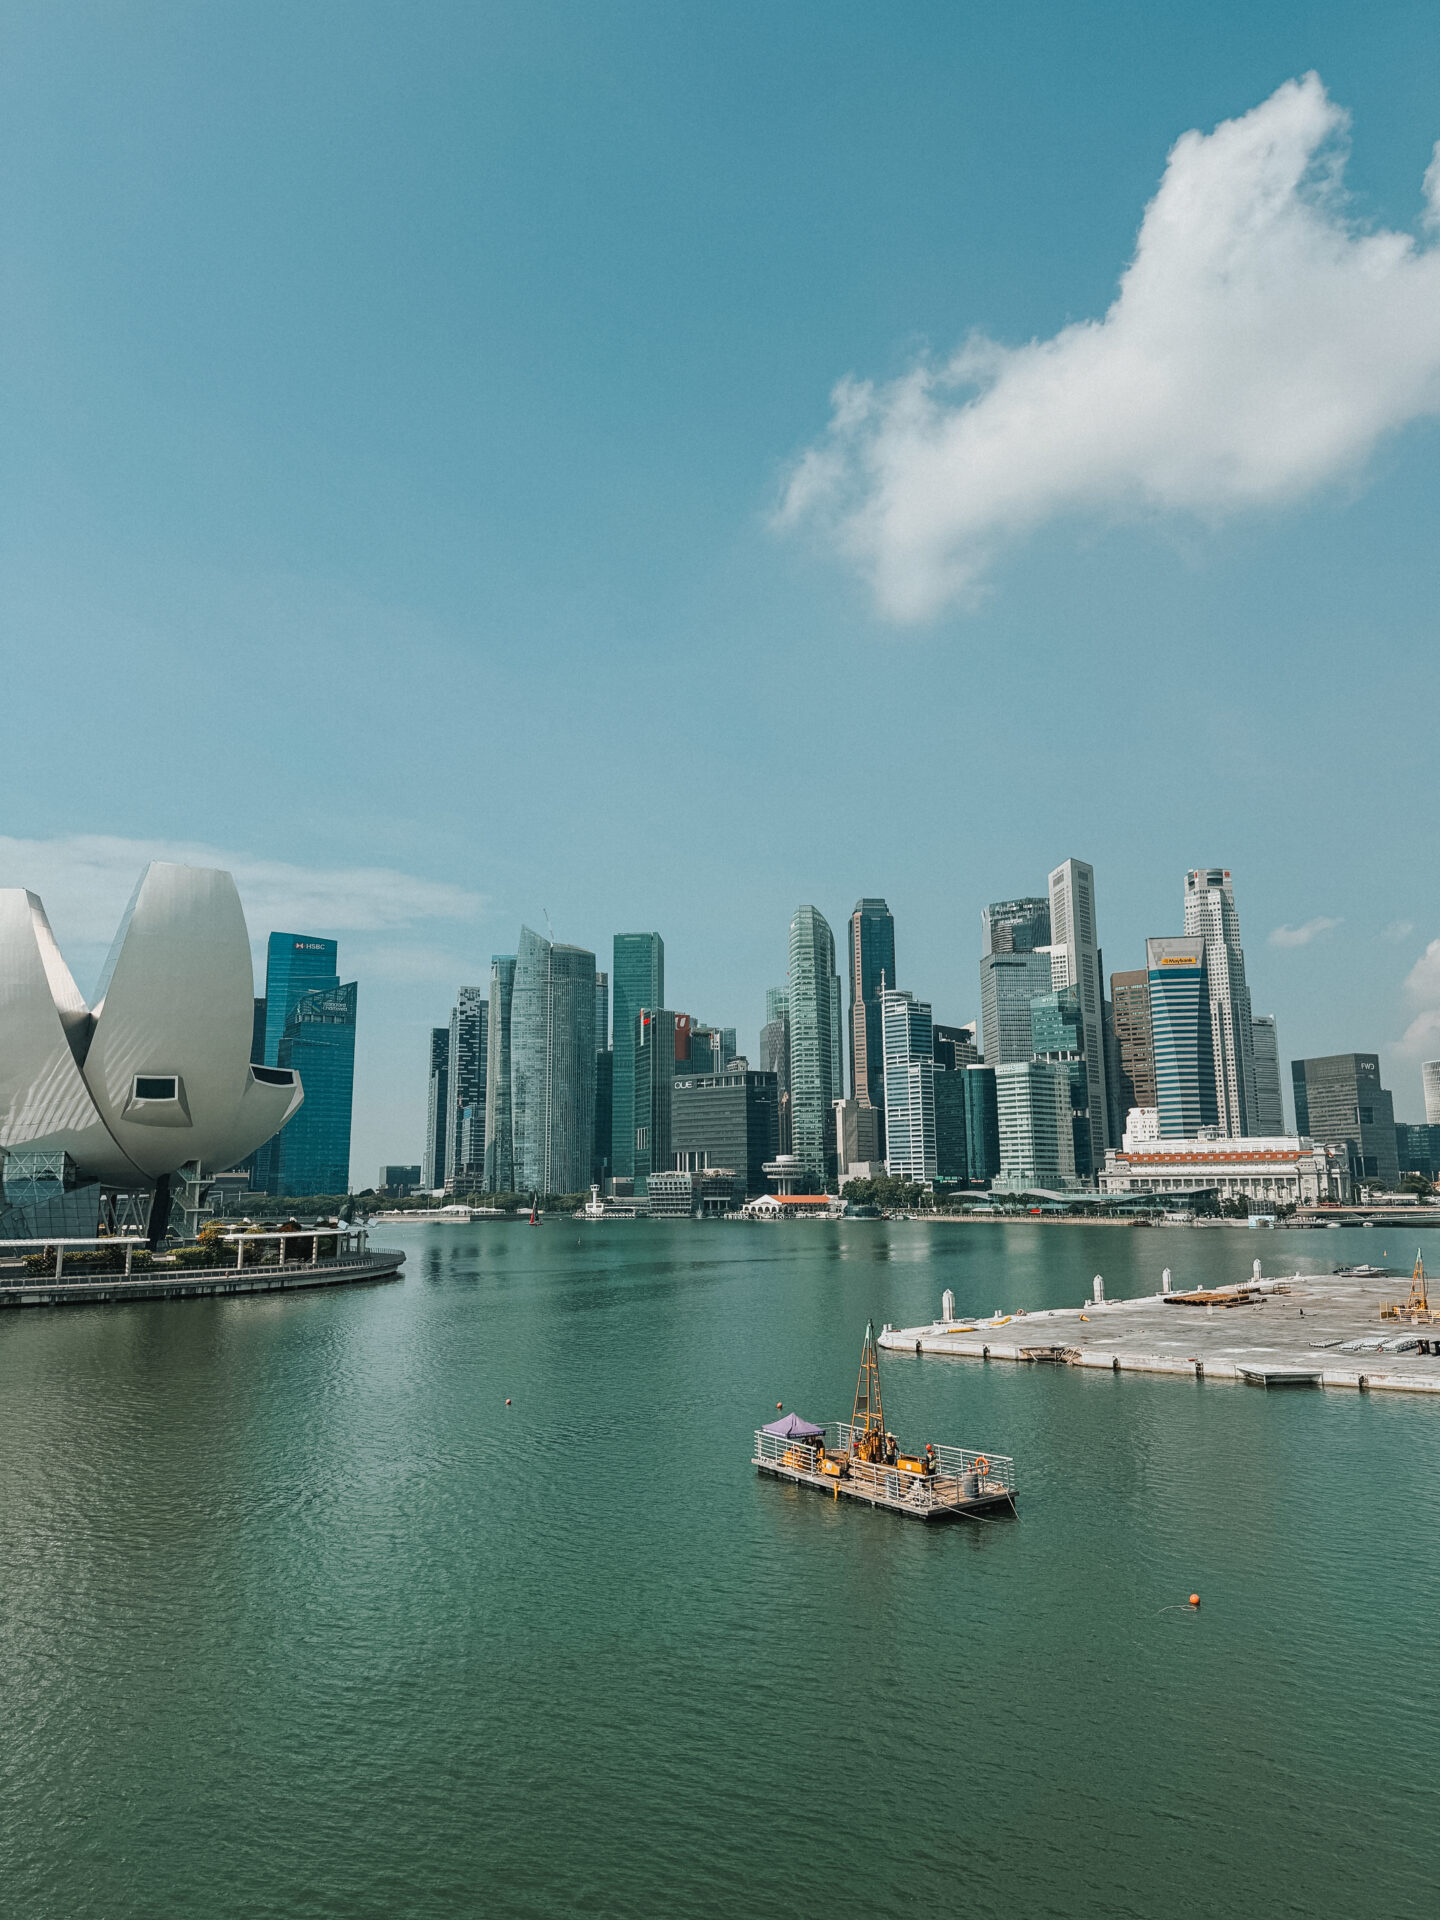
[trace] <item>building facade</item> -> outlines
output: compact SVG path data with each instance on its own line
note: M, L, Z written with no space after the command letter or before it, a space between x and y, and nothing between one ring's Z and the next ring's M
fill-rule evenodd
M1307 1138L1279 1137L1220 1138L1147 1140L1109 1153L1099 1183L1103 1194L1149 1195L1171 1206L1194 1205L1205 1197L1220 1201L1244 1200L1255 1214L1282 1208L1351 1200L1350 1170L1344 1148L1314 1144Z
M1400 1182L1392 1096L1381 1084L1378 1055L1344 1054L1291 1062L1297 1131L1321 1143L1346 1143L1353 1180L1394 1187Z
M1276 1020L1274 1015L1252 1015L1252 1050L1255 1091L1254 1131L1259 1135L1269 1137L1285 1135L1285 1112Z
M488 1004L483 987L460 987L449 1025L448 1082L451 1107L451 1146L444 1185L447 1192L475 1192L483 1188L486 1121L486 1090L488 1047Z
M632 1172L636 1195L647 1193L650 1174L671 1170L672 1164L673 1091L675 1076L676 1016L672 1010L641 1008L636 1015L633 1050L633 1094L631 1103L634 1125Z
M975 1022L959 1026L936 1023L933 1028L935 1058L937 1063L957 1072L972 1064L978 1064L981 1058Z
M280 1038L277 1067L297 1072L306 1094L304 1104L277 1137L272 1193L280 1195L340 1195L350 1192L350 1157L357 1000L357 983L312 989L298 997Z
M1111 995L1118 1083L1115 1103L1123 1126L1131 1109L1156 1107L1155 1070L1148 970L1135 970L1111 974Z
M772 1072L728 1068L713 1074L676 1076L673 1082L670 1127L671 1156L677 1168L696 1174L708 1168L733 1170L744 1181L745 1195L758 1195L767 1189L763 1166L779 1153L779 1097L777 1076Z
M1051 988L1059 990L1075 988L1083 1027L1083 1067L1089 1085L1085 1104L1096 1163L1111 1142L1109 1128L1110 1106L1105 1038L1105 1004L1103 963L1098 941L1093 867L1084 862L1069 858L1049 874Z
M1047 949L1051 941L1050 899L1032 896L992 903L982 910L982 955L1032 952Z
M1211 997L1206 973L1207 945L1202 937L1155 938L1146 940L1155 1081L1155 1105L1163 1138L1192 1139L1205 1130L1218 1130L1220 1125L1215 1083L1215 1060L1211 1029Z
M881 989L897 985L893 918L884 899L859 899L849 921L850 1097L881 1111L881 1148L882 1154L885 1070L880 1007ZM835 1086L835 1098L840 1098L840 1087Z
M1035 996L1049 991L1052 984L1049 952L1030 951L985 954L980 961L981 1011L984 1062L993 1066L1028 1061L1031 1056L1030 1003Z
M1257 1133L1252 1014L1230 870L1206 869L1187 872L1185 879L1185 935L1205 941L1215 1086L1220 1130L1232 1138Z
M842 1049L843 1018L832 931L823 915L813 906L801 905L790 923L787 999L789 1019L792 1147L808 1178L819 1187L835 1178L837 1161L833 1137L833 1102L841 1093L839 1066Z
M1422 1063L1422 1083L1426 1123L1433 1126L1440 1125L1440 1060Z
M966 1067L955 1068L936 1059L934 1069L936 1179L939 1183L964 1185L968 1180L968 1162L966 1120Z
M884 989L880 997L884 1073L886 1166L889 1175L931 1186L936 1177L935 1072L931 1004L917 1000L908 990Z
M513 1001L517 963L517 955L493 955L488 1001L484 1191L491 1193L518 1192L514 1156L512 1068Z
M448 1161L449 1117L448 1083L449 1027L431 1029L427 1087L426 1140L422 1172L423 1185L432 1192L444 1188Z
M882 1111L852 1097L834 1104L838 1176L842 1181L849 1178L872 1178L886 1170L880 1147Z
M547 940L527 928L522 929L515 970L511 1012L511 1121L517 1191L553 1195L579 1192L589 1185L594 1143L595 1058L595 955L588 950Z
M1000 1149L998 1108L995 1069L985 1063L967 1066L964 1072L964 1090L968 1184L978 1187L987 1187L1000 1173Z
M658 932L614 935L610 984L613 1031L613 1076L612 1161L614 1176L625 1179L634 1175L636 1118L634 1108L636 1019L642 1008L658 1009L665 1006L664 942Z
M1086 1070L1085 1050L1087 1030L1079 987L1072 985L1035 996L1031 1003L1032 1058L1063 1070L1069 1085L1075 1176L1082 1181L1092 1180L1096 1165L1095 1128L1089 1102L1093 1087Z
M1396 1123L1397 1164L1402 1177L1407 1173L1416 1173L1433 1182L1440 1173L1440 1124L1416 1124Z
M777 1076L780 1141L779 1152L792 1153L792 1142L790 1102L790 1057L788 995L785 989L770 988L766 993L766 1018L760 1034L760 1066L763 1071L773 1071Z
M994 1069L1001 1171L993 1184L999 1190L1012 1192L1065 1190L1076 1183L1069 1074L1047 1063L1032 1061L1006 1063Z

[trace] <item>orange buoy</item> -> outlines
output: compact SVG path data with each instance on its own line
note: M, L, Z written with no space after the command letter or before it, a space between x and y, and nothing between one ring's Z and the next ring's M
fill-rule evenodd
M1189 1597L1189 1605L1193 1608L1199 1608L1200 1604L1200 1596L1196 1593L1192 1593Z
M777 1401L776 1406L777 1412L783 1410L783 1403Z
M507 1407L512 1404L511 1399L507 1397L505 1403Z

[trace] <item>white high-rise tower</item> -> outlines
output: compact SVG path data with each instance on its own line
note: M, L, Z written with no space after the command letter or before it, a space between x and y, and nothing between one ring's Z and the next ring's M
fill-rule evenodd
M1055 989L1077 987L1084 1032L1084 1046L1093 1157L1096 1166L1103 1166L1105 1149L1121 1144L1110 1139L1110 1112L1104 1031L1104 993L1102 963L1097 937L1093 867L1071 858L1049 874L1051 986Z
M1203 869L1187 872L1185 882L1185 935L1205 940L1219 1124L1222 1133L1232 1138L1259 1133L1252 1016L1230 870Z
M1427 1125L1440 1125L1440 1060L1422 1062L1422 1081Z

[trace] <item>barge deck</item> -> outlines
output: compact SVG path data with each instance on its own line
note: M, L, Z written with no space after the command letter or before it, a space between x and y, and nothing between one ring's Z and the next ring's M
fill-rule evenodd
M144 1244L133 1240L61 1240L1 1243L0 1260L0 1308L113 1304L120 1302L230 1297L389 1281L398 1278L406 1256L402 1250L369 1247L364 1229L226 1235L224 1244L235 1249L235 1265L173 1266L162 1257L152 1266L136 1267L133 1256ZM67 1249L73 1255L80 1250L108 1252L124 1263L117 1270L100 1271L65 1262ZM319 1258L313 1257L317 1239L335 1249ZM38 1256L43 1256L43 1271L33 1272Z
M823 1449L757 1429L752 1463L760 1474L814 1489L836 1499L850 1499L927 1523L1015 1510L1015 1480L1013 1459L937 1445L938 1471L923 1475L886 1465L851 1458L851 1425L836 1421L825 1426ZM845 1460L844 1471L824 1471L821 1460L835 1467Z

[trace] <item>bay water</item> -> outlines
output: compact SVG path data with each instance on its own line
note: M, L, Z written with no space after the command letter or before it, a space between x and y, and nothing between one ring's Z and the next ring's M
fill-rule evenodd
M1227 1280L1368 1259L1408 1269L1415 1245L1390 1230L1307 1233L865 1222L584 1224L387 1225L375 1236L409 1255L401 1282L297 1296L12 1313L0 1320L0 1911L24 1920L417 1916L1388 1915L1434 1913L1440 1689L1433 1643L1440 1574L1440 1403L1400 1394L1266 1393L1229 1384L884 1354L886 1421L908 1445L943 1440L1016 1458L1020 1517L930 1528L757 1478L749 1464L753 1429L783 1406L817 1421L848 1416L865 1323L929 1321L949 1286L962 1313L1080 1303L1099 1272L1111 1297Z

